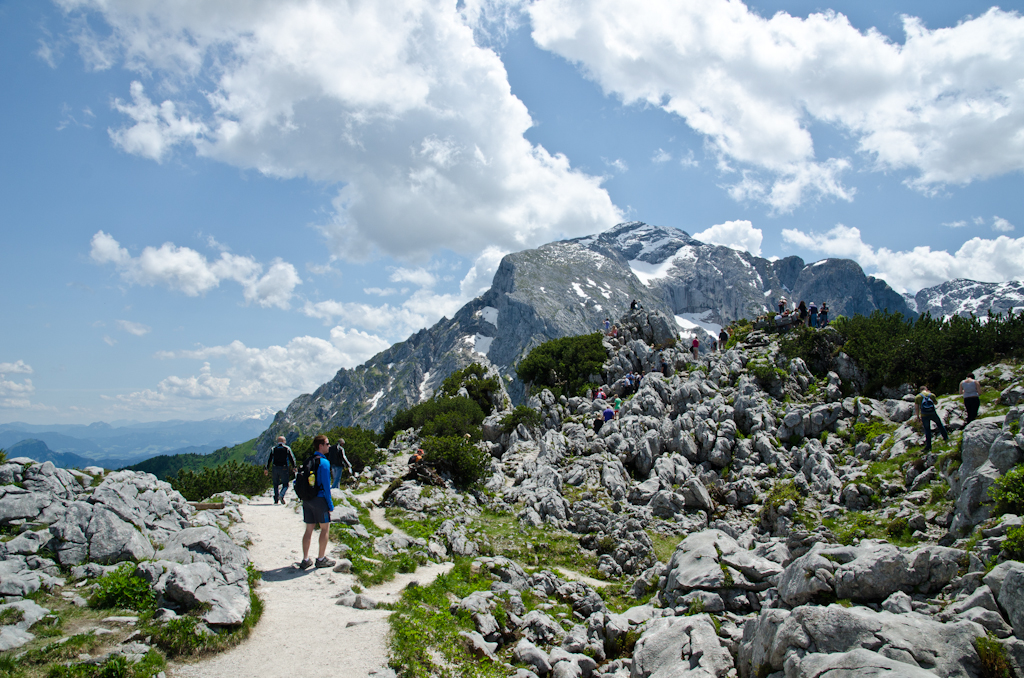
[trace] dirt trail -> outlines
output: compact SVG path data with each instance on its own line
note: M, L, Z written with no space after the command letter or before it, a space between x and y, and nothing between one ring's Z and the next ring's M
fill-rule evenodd
M262 678L291 678L295 676L340 675L355 678L371 676L385 668L387 663L388 610L362 610L336 605L335 595L356 583L354 575L335 573L330 569L300 571L293 565L301 559L302 516L293 498L286 506L275 505L270 495L256 498L241 508L245 526L254 537L249 551L255 567L264 573L259 592L265 604L263 616L247 640L229 651L193 664L171 664L167 672L170 678L235 678L251 676ZM395 602L410 580L426 585L452 565L431 563L410 574L400 574L392 581L364 592L379 602ZM370 517L379 525L400 532L383 518L383 510L373 508ZM379 498L382 490L358 496L367 503Z

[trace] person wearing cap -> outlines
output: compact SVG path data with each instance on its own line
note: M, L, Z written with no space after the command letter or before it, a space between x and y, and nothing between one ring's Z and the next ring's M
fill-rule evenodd
M316 495L312 499L304 500L302 507L305 530L302 539L302 550L303 558L298 567L303 570L313 567L320 568L330 567L336 564L334 560L327 558L326 553L329 538L330 514L334 509L330 488L330 464L326 456L330 447L327 435L316 435L313 441L314 455L320 459L315 476ZM319 542L319 554L315 562L308 557L312 541L312 533L318 527L320 531Z
M293 453L289 446L285 444L287 439L283 436L277 436L276 444L269 454L264 473L271 476L274 490L274 504L285 504L284 497L288 487L289 477L295 471L297 464Z
M786 298L784 296L779 298L778 303L778 307L780 315L786 310L787 302Z

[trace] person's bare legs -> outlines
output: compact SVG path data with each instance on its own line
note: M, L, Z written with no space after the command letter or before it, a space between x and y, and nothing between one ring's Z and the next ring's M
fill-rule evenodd
M312 534L316 524L305 524L305 531L302 539L303 557L303 561L307 560L312 538ZM325 547L321 547L321 551L323 551ZM320 541L323 541L322 536Z
M319 549L319 554L318 558L321 559L325 558L329 540L329 524L323 524L320 526Z

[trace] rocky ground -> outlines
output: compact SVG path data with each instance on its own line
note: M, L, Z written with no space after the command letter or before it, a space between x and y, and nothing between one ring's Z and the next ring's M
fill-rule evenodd
M399 674L632 678L923 676L986 678L1024 670L1024 566L1004 550L1007 535L1022 524L1017 516L999 513L987 490L1024 459L1024 376L1019 365L999 364L977 371L984 386L982 417L965 428L957 398L942 398L939 409L952 434L926 454L907 388L879 400L856 395L864 375L841 353L827 376L815 379L802 360L785 358L777 336L752 333L737 348L692 359L690 353L662 346L665 319L641 313L624 319L601 378L610 394L624 397L619 416L594 434L591 423L606 402L541 393L528 403L541 413L542 425L503 430L504 410L485 419L481 444L493 459L483 489L465 490L402 479L417 432L403 432L392 443L389 463L363 473L359 487L377 487L375 495L340 494L334 536L340 571L304 577L335 610L304 613L317 619L355 609L380 613L374 634L381 657L384 614L390 611L389 662ZM39 592L78 604L106 564L134 559L174 615L193 610L212 631L229 627L247 614L249 555L239 544L278 549L256 557L260 571L287 573L298 543L260 523L255 512L290 509L252 504L197 512L151 475L67 471L13 459L0 468L0 525L5 526L0 591L24 616L0 631L5 647L41 642ZM181 670L183 675L229 675L233 655L269 642L259 631L284 608L275 606L240 652ZM274 605L291 605L288 627L300 627L303 616L284 594ZM644 372L637 393L625 393L624 373ZM374 500L390 484L387 502L368 513L359 499ZM374 593L386 575L403 572L384 595ZM348 645L342 632L323 641L334 651ZM144 639L122 633L136 654L145 653ZM453 564L434 581L439 563Z
M662 320L641 314L626 319L624 335L606 342L611 355L603 376L609 397L625 397L619 416L594 434L590 423L606 402L539 394L529 403L543 414L543 427L502 432L499 412L484 421L485 446L494 458L485 491L467 494L405 480L388 498L390 518L424 540L419 548L432 558L467 557L493 583L452 605L473 620L461 637L472 653L522 678L533 675L618 677L679 676L997 676L1002 665L1024 676L1024 566L1000 550L1007 532L1022 522L1016 515L997 515L987 489L1024 458L1022 369L1018 365L995 364L977 372L986 388L981 418L964 429L962 405L956 397L941 398L940 411L952 434L926 454L909 387L880 400L854 395L864 375L841 353L835 360L836 370L817 380L801 359L786 359L775 336L753 333L735 349L692 359L687 351L653 350ZM627 395L621 375L638 371L645 373L637 393ZM605 585L568 581L558 567L590 574ZM412 433L392 444L397 452L416 444ZM656 372L663 360L669 364L668 375ZM377 480L391 479L383 468Z

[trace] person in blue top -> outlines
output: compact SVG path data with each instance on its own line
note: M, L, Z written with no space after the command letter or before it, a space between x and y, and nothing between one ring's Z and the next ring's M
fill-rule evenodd
M305 531L302 539L303 559L298 565L303 570L313 566L320 568L333 566L336 562L326 557L326 553L329 537L330 514L334 508L331 496L331 486L330 464L326 457L329 447L328 437L318 434L313 441L314 452L320 462L316 472L317 495L312 499L303 501L303 520L305 524ZM315 562L308 557L312 539L312 535L315 528L319 528L319 554Z

